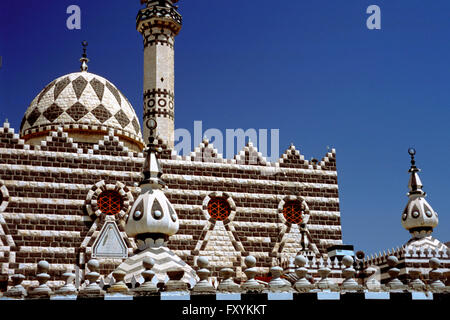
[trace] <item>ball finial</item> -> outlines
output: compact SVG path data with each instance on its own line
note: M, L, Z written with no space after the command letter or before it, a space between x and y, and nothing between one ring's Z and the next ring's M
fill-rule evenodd
M247 267L251 268L255 266L256 264L256 258L252 256L247 256L244 261Z
M350 255L346 255L342 258L342 262L347 268L353 265L354 261L353 257L349 256Z
M197 263L200 268L205 268L209 265L209 261L208 261L207 257L201 256L197 259Z
M414 156L416 154L416 150L414 148L410 147L408 150L408 152L410 156Z

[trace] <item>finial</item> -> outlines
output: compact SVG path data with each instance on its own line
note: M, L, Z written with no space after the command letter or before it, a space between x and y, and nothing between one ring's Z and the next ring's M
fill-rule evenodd
M220 292L240 292L240 286L234 282L232 278L234 270L230 268L223 268L219 271L223 279L218 286L217 289Z
M244 261L244 262L247 267L244 272L247 278L247 280L243 283L241 287L243 291L250 292L260 292L263 288L264 290L264 285L258 282L255 278L257 274L257 269L255 268L256 264L256 258L252 256L247 256Z
M396 268L399 262L398 258L395 256L388 256L386 260L387 263L390 268L388 269L388 273L390 277L390 281L387 283L387 287L392 291L396 291L403 290L405 287L403 283L398 279L398 277L400 273L400 269Z
M423 185L418 174L419 171L420 173L420 169L416 167L415 157L416 151L414 148L410 148L409 147L408 152L411 158L411 168L407 171L411 173L409 184L410 191L409 195L414 195L416 194L423 195L427 194L422 190Z
M435 257L429 260L429 266L431 269L429 273L429 277L431 280L430 286L432 291L437 293L442 292L445 288L445 284L440 280L442 276L443 275L441 270L438 269L442 266L440 260Z
M348 255L345 255L342 259L342 263L346 268L342 271L342 275L345 279L341 285L344 290L353 291L358 290L361 288L360 287L356 281L355 278L356 271L353 267L354 261L353 257Z
M336 283L335 283L329 278L328 277L331 272L330 268L323 266L325 267L321 267L318 271L319 275L321 278L316 284L317 289L324 290L328 290L337 291L338 287Z
M281 278L283 274L283 269L279 266L275 266L270 268L270 272L272 276L272 278L268 284L269 288L270 291L275 292L287 292L291 291L291 287L290 283L286 280Z
M5 297L19 299L23 299L27 294L26 290L22 285L22 283L25 278L25 276L21 274L15 274L11 276L12 284L13 285L4 295Z
M30 295L40 297L47 297L47 298L52 294L52 290L50 288L47 284L47 282L50 278L50 276L48 272L50 268L49 263L46 261L40 261L37 265L37 271L36 278L39 283L39 286L33 289L30 293Z
M193 287L193 291L196 292L206 293L211 292L215 292L215 288L209 283L209 278L210 272L208 269L209 262L207 258L202 256L200 256L197 260L197 264L199 268L199 270L197 270L197 274L200 279L200 281Z
M90 272L85 275L85 277L89 282L89 283L85 288L81 290L79 295L82 297L94 297L103 296L105 292L100 287L97 283L97 281L100 276L98 272L100 265L99 261L95 259L92 259L88 261L87 266Z
M438 224L438 219L437 214L425 199L426 194L423 190L423 185L419 176L420 169L415 166L415 158L416 150L413 148L409 148L408 152L411 157L411 167L408 171L410 175L408 186L409 190L408 194L409 200L407 205L403 211L402 216L402 226L406 229L413 235L413 238L418 239L431 235L432 231Z
M146 154L147 153L145 162L144 167L144 179L140 182L139 186L150 184L154 188L161 188L165 186L165 182L161 180L162 172L161 167L159 161L156 156L156 154L162 152L162 148L158 147L156 142L154 142L158 140L156 134L157 122L153 119L149 119L145 125L150 129L149 139L149 143L147 146Z
M151 270L154 266L155 265L155 261L153 258L149 257L145 257L142 261L142 265L144 269L144 271L140 275L144 278L144 282L139 288L135 289L135 294L136 292L139 296L143 296L150 295L157 292L158 290L157 286L152 281L155 275L155 272Z
M81 71L86 71L88 70L88 66L87 64L89 61L88 57L87 59L87 54L86 52L87 48L86 47L88 46L88 42L86 41L82 41L81 43L83 47L83 52L82 57L79 61L81 62L81 68L80 66Z
M294 285L295 289L300 292L309 292L309 290L313 287L309 280L306 278L308 271L308 269L304 266L307 264L308 260L305 256L301 255L297 255L294 262L297 267L295 270L296 276L297 274L298 279Z
M58 295L64 295L62 296L69 295L75 295L77 294L77 290L73 283L75 276L75 274L71 271L73 270L67 270L62 276L66 283L55 292Z
M419 171L415 165L415 159L414 157L416 153L416 150L412 147L408 149L408 152L411 157L411 167L409 171L410 172L415 172Z

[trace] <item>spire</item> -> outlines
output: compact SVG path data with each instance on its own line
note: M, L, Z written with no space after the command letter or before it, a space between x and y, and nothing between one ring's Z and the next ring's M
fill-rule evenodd
M149 141L146 152L146 160L145 160L143 173L144 177L142 181L139 184L140 187L147 186L151 187L153 189L162 189L165 185L164 181L161 179L162 173L161 167L158 159L156 154L161 152L163 150L156 145L155 140L157 140L156 135L156 130L157 124L154 119L149 119L147 122L147 126L150 130L148 139Z
M408 186L410 190L411 191L407 194L410 196L415 195L420 195L425 196L426 194L422 189L423 185L418 174L419 171L420 173L420 169L416 167L415 162L415 157L416 151L414 148L410 148L409 147L408 152L411 158L411 168L407 171L411 173L411 174Z
M88 70L88 66L87 64L89 61L88 57L87 59L87 54L86 52L87 48L86 47L88 46L88 42L86 41L82 41L81 43L83 47L83 52L82 57L79 61L81 62L81 68L80 66L81 71L86 71Z
M410 191L408 193L409 200L402 214L402 226L409 231L414 238L422 238L430 235L438 223L438 216L429 203L425 200L426 194L422 189L423 185L418 174L421 170L415 166L415 156L416 152L414 148L409 148L408 152L411 158L411 168L407 171L411 174L408 185Z
M179 228L179 221L175 209L164 193L165 183L161 180L162 172L161 167L156 154L162 151L154 141L157 140L156 133L157 122L153 119L149 119L146 124L150 130L148 139L149 143L146 152L146 158L143 171L143 179L140 183L141 193L135 202L130 212L126 223L125 230L128 236L135 237L138 241L138 246L141 251L154 244L162 245L167 242L169 237L177 232Z

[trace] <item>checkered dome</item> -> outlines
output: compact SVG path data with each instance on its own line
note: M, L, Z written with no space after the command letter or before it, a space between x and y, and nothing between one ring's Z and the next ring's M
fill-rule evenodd
M117 134L126 136L136 141L143 142L140 125L134 109L124 95L112 84L103 77L85 71L65 75L55 80L46 86L31 103L26 112L22 121L20 133L22 137L49 130L56 126L79 130L96 130L107 131L113 128Z

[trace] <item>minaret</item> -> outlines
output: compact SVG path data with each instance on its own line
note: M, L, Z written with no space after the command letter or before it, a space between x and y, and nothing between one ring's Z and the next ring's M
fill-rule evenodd
M438 224L438 218L437 214L425 199L426 193L422 190L423 186L418 173L421 170L416 167L414 158L416 153L415 149L411 148L408 151L411 157L411 166L408 172L411 174L408 185L410 190L408 194L409 200L402 214L402 226L411 233L412 237L417 239L430 236L433 230Z
M177 6L173 5L179 0L141 0L141 4L145 4L146 8L140 10L136 19L136 28L143 35L144 51L144 95L143 99L144 105L143 128L144 141L148 141L150 129L148 122L151 118L157 123L157 136L162 139L169 149L173 149L174 145L174 45L175 36L181 31L182 22L182 17L177 11Z

